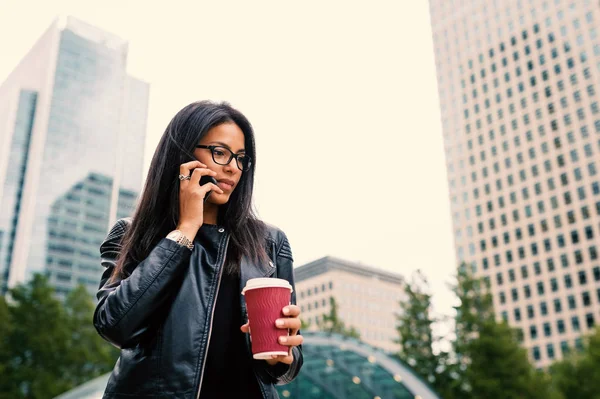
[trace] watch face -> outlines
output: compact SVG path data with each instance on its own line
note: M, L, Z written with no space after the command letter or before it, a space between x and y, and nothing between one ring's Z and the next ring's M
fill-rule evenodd
M182 236L183 236L181 232L177 231L172 231L174 232L169 233L167 237L168 238L175 240L180 240Z

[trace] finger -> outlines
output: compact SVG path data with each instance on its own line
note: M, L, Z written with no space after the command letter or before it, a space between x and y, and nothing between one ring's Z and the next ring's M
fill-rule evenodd
M284 315L289 316L295 317L299 315L300 313L300 307L296 305L289 305L285 307L284 307L282 311Z
M285 336L279 337L279 343L283 345L292 346L298 346L302 344L303 342L303 336L301 335L296 335L294 336Z
M283 356L273 356L272 358L278 361L279 362L287 364L292 364L294 359L293 354L289 354L291 355Z
M200 187L200 192L203 193L203 197L205 198L209 191L215 191L218 193L222 194L224 193L222 189L216 185L212 183L208 183Z
M202 176L216 176L216 172L213 171L205 167L201 167L203 168L197 168L193 169L190 182L193 188L199 186L199 183Z
M180 174L187 176L189 176L190 175L192 170L196 168L207 168L207 166L199 161L191 161L180 165Z
M249 333L250 332L249 329L249 323L247 323L245 324L240 327L241 331L245 333Z
M283 318L285 319L280 319L276 320L276 327L280 329L284 329L299 330L300 326L301 326L301 322L299 318Z

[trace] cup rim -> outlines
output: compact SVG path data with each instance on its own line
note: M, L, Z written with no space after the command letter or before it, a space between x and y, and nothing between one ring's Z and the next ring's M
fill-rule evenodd
M291 294L293 291L291 284L287 280L278 278L253 278L248 280L245 286L242 291L242 295L245 295L245 292L253 289L266 288L285 288L289 289Z

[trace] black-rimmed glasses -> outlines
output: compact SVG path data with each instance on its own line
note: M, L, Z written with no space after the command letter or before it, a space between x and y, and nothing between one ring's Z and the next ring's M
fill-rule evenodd
M196 148L210 149L213 161L217 164L222 165L228 165L235 157L238 168L243 171L248 171L251 166L251 158L245 154L234 154L231 150L227 148L222 146L208 145L196 145Z

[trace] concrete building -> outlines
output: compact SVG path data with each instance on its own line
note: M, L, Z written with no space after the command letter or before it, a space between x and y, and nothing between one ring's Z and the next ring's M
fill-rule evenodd
M598 175L600 147L600 114L598 86L600 79L600 40L598 36L600 13L598 2L589 0L524 0L456 1L430 0L430 7L456 252L459 261L471 264L478 275L490 280L497 314L522 331L525 345L538 368L546 366L574 347L581 346L581 337L600 321L600 263L598 259L598 238L600 234L600 180Z
M92 238L96 242L101 230L105 233L120 212L119 203L127 203L126 208L131 210L132 194L135 198L141 187L149 89L149 85L128 75L126 69L128 46L126 41L76 19L70 17L57 19L34 45L0 87L0 292L27 280L35 272L47 273L54 269L57 234L68 234L73 239L61 238L60 247L73 246L70 251L78 251L77 240ZM101 191L106 203L96 208L85 201L72 208L73 202L64 198L76 196L73 191L93 185L94 178L100 176L110 184ZM95 219L94 223L62 224L56 212L80 212L81 221L90 217ZM101 275L98 247L87 256L80 254L87 268L88 262L96 261L96 279ZM79 279L76 272L70 280L72 287ZM69 286L63 284L60 289L67 290Z
M396 316L400 311L400 301L403 297L403 278L396 274L328 256L295 268L296 297L298 304L301 308L303 321L310 323L309 331L317 330L317 323L323 320L323 315L327 315L331 312L330 298L334 298L338 308L338 315L347 327L354 327L359 333L362 341L386 351L397 352L400 346L394 342L399 338L396 329Z

